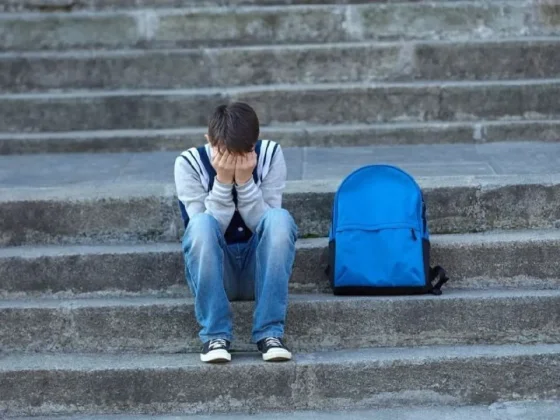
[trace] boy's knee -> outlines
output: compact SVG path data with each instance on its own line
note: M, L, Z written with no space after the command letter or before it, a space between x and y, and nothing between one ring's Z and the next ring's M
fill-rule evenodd
M215 229L219 230L219 225L217 220L211 215L207 213L199 213L190 218L187 228L187 232L200 233L214 233Z
M213 216L206 213L201 213L194 215L189 221L184 236L183 241L184 247L188 244L190 248L215 242L215 243L219 243L221 231L218 221Z
M268 210L263 217L262 221L263 227L268 228L284 228L287 230L291 230L295 229L295 222L293 218L290 213L286 210L281 208L274 208Z
M270 236L274 243L279 245L296 241L297 235L297 226L292 216L287 210L279 208L275 208L267 211L263 217L261 224L261 228L260 235Z

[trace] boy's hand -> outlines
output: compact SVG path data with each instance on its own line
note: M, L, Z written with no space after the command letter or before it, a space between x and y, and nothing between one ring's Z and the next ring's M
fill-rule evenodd
M216 171L217 175L216 177L218 181L223 184L233 184L236 167L236 157L228 152L221 153L218 151L216 149L212 161L212 165Z
M257 164L257 156L255 152L251 152L246 154L238 156L237 158L235 170L235 176L234 174L236 184L242 185L248 182L252 177L253 171Z

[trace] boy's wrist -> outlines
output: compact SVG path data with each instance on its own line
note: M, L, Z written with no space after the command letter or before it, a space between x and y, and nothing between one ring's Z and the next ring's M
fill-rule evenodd
M221 175L216 175L215 180L216 181L222 185L233 186L234 181L232 177L232 179L221 177L219 176Z
M214 182L214 187L212 188L212 192L216 195L220 196L223 198L230 197L232 196L233 184L224 183L219 180L216 176Z
M242 188L248 186L253 179L253 178L252 174L250 177L243 181L243 180L240 181L236 179L234 181L236 187Z
M253 201L257 195L258 187L253 178L252 177L244 184L240 185L236 185L237 197L239 202L246 202Z

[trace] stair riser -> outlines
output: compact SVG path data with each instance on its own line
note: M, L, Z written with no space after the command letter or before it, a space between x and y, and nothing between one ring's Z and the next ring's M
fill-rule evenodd
M152 294L168 296L190 296L184 277L184 265L178 243L175 250L113 253L109 250L94 254L72 254L36 257L0 257L0 295L17 297L32 296L51 296L68 297L84 295L98 296L136 294ZM447 287L458 288L476 288L499 287L506 288L527 287L555 289L560 285L560 261L556 258L560 243L560 239L521 239L517 242L459 242L450 243L435 236L432 241L432 263L443 265L453 280ZM290 285L291 291L297 293L331 292L329 282L323 271L327 264L328 256L326 241L321 240L310 246L299 246Z
M560 341L560 294L507 298L478 295L474 298L462 299L439 298L431 296L405 300L401 298L334 299L327 301L293 301L290 305L286 330L290 345L297 351L316 351L385 346L422 346L429 345L554 343ZM123 351L171 353L200 351L201 343L198 337L199 328L194 315L194 305L177 303L125 306L74 307L62 303L59 308L0 308L0 351L24 351L119 352ZM233 304L236 336L236 349L255 350L249 345L253 310L253 302Z
M559 398L557 375L560 356L555 354L494 357L444 358L422 358L416 361L393 362L375 361L331 364L311 361L296 364L270 365L264 366L260 363L233 365L229 367L200 367L137 369L133 367L116 369L69 369L49 370L33 369L0 372L0 410L4 410L8 415L92 413L147 413L180 412L184 414L198 413L275 410L298 409L336 409L374 407L393 405L489 404L501 400Z
M344 126L326 126L286 129L265 127L261 127L262 137L273 139L286 147L350 147L354 146L477 143L512 141L542 141L553 142L560 141L560 121L542 121L465 122L452 124L442 123L421 123L400 125ZM174 132L164 131L147 132L135 131L126 133L118 132L94 132L34 134L0 134L0 155L43 153L61 153L138 152L168 150L179 151L198 146L207 130L200 128Z
M354 4L371 3L371 0L82 0L78 3L73 0L5 0L0 6L0 10L9 11L71 12L86 9L92 9L96 10L103 9L126 9L151 8L186 7L197 7L242 6L297 5L334 4ZM403 0L384 0L385 4L393 2L398 3ZM449 0L430 0L431 3L439 1L445 2ZM484 3L485 0L476 0L480 3Z
M116 195L100 196L100 190L94 189L92 193L96 198L65 199L61 198L43 199L32 193L19 201L13 193L0 204L0 246L10 246L35 243L90 243L99 241L142 242L165 241L173 242L179 238L182 227L176 199L172 196L173 186L153 188L157 195L149 195L150 187L145 186L145 196L127 197L127 190L117 190ZM560 183L554 180L544 183L543 177L516 179L501 177L491 181L478 181L474 178L450 185L444 181L423 180L430 229L432 233L462 233L502 229L548 228L556 226L560 218ZM328 236L333 198L333 191L338 183L317 184L300 182L291 184L284 198L284 205L293 215L299 227L300 236L304 237L312 235L322 237ZM80 190L80 197L88 196L87 187Z
M72 95L5 96L0 98L0 131L50 131L177 128L188 126L206 126L209 112L218 105L232 101L243 101L252 105L258 113L261 124L302 122L320 124L440 121L456 121L505 118L514 119L551 119L560 117L560 81L543 81L530 83L430 85L417 84L380 86L344 86L300 88L267 88L252 90L206 93L176 92L124 95L117 94L76 96Z
M420 418L436 420L466 420L492 418L496 420L509 420L522 415L524 420L555 420L555 416L560 412L560 402L554 400L540 401L525 400L527 401L501 401L497 404L459 407L447 405L438 405L431 407L426 407L419 405L408 407L401 407L365 409L354 410L350 408L345 410L335 411L306 410L290 411L290 419L295 420L329 420L336 417L354 420L367 420L373 418L377 420L409 419ZM86 415L47 417L42 416L38 418L22 417L12 418L19 420L131 420L131 416L123 415L111 415L90 417ZM247 418L245 414L234 413L197 416L199 420L242 420ZM188 416L163 415L135 416L133 420L193 420ZM271 420L283 419L287 413L280 411L267 412L267 418Z
M552 34L558 33L557 11L548 4L514 3L453 3L410 3L343 6L284 7L240 9L235 13L217 8L195 11L187 9L170 11L142 10L96 14L91 13L19 15L8 15L0 20L0 48L6 50L37 50L42 49L151 47L268 44L317 43L379 39L463 39Z
M350 45L314 46L291 48L233 49L119 53L44 55L0 55L0 90L19 91L50 89L161 89L278 84L294 84L415 80L494 80L556 77L560 72L560 43L552 41L456 44L420 44L404 43L384 46L368 45Z

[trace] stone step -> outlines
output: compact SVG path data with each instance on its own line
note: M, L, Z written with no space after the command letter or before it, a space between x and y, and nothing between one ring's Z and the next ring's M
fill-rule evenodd
M335 350L370 347L481 344L510 344L560 343L560 290L489 290L446 290L442 296L354 297L342 297L330 295L290 295L286 329L287 342L296 352ZM165 353L198 352L201 346L192 298L173 299L169 298L138 297L131 298L61 300L0 300L0 352L103 352L117 353L125 351ZM232 306L235 332L234 349L246 351L254 349L250 342L254 302L233 302Z
M173 128L206 125L209 112L218 105L232 101L246 101L255 108L263 125L274 123L304 123L319 124L442 121L517 119L552 119L560 117L560 79L515 81L378 83L255 86L238 88L216 88L183 90L93 91L77 91L66 93L33 93L0 95L0 131L52 131Z
M91 9L95 10L102 9L118 9L155 8L184 7L229 7L254 5L258 6L332 4L354 4L369 3L369 0L77 0L4 0L0 6L0 11L28 11L51 12L68 12ZM383 0L386 2L401 2L404 0ZM448 0L430 0L433 1L450 1ZM482 3L485 0L477 0Z
M189 296L184 277L184 266L179 243L168 244L130 245L24 247L0 248L0 296L7 298L39 297L44 296L61 298L82 297L133 296L139 294L173 297ZM560 261L556 257L560 244L560 230L496 232L481 234L449 235L434 235L431 239L433 264L443 264L452 280L445 288L471 289L494 288L547 288L554 289L560 287ZM330 292L330 286L324 270L328 262L328 239L301 239L297 246L297 254L290 286L293 293L305 293Z
M343 43L333 44L174 50L87 51L15 53L0 53L0 91L19 91L55 89L160 89L279 84L303 84L349 82L420 80L489 80L557 77L560 72L560 38L529 38L523 39L452 42Z
M403 408L384 408L357 410L353 409L341 411L294 411L270 412L251 415L250 419L284 420L288 417L293 420L337 420L342 418L349 420L445 420L556 420L560 411L560 402L556 400L544 400L540 401L529 400L525 401L503 401L489 405L477 405L461 407L437 404L434 408L421 405ZM168 416L164 415L137 416L121 415L76 416L68 417L40 417L12 418L17 420L156 420L247 420L247 416L243 414L215 414L211 415Z
M423 122L413 123L351 124L322 125L306 124L291 124L261 126L262 137L273 139L286 147L343 147L387 145L466 144L482 144L494 142L560 142L560 120L505 120L500 121ZM208 129L204 127L190 128L131 130L81 131L36 133L0 133L0 155L62 153L143 152L152 151L179 151L198 146Z
M175 241L180 237L182 224L175 195L175 185L128 181L122 184L112 183L68 185L57 188L32 188L26 187L0 188L0 246L15 246L25 244L91 244L95 242L148 242ZM532 229L557 227L560 220L560 175L542 175L467 176L418 178L420 185L424 190L427 204L429 225L432 233L463 233L501 229ZM327 237L331 219L332 201L340 180L288 181L283 204L293 215L299 227L300 237Z
M236 355L233 363L225 366L203 366L196 355L47 355L43 354L7 355L0 356L0 409L7 415L29 415L107 413L141 413L152 414L174 412L183 413L254 412L266 410L301 409L314 410L374 408L399 405L488 404L498 401L528 399L559 399L558 368L560 361L560 345L556 345L436 347L405 349L379 349L297 354L294 362L279 365L267 364L259 360L257 355Z
M404 39L438 39L461 40L476 38L499 38L515 36L534 36L558 34L557 8L547 2L468 2L400 3L356 5L310 5L251 7L238 7L234 9L217 7L190 9L139 9L128 11L5 14L0 17L0 50L28 50L86 48L103 48L112 49L142 47L154 48L169 47L192 47L226 45L252 45L341 42L354 41Z
M456 143L450 144L385 145L346 147L282 147L286 163L288 181L342 179L355 170L363 166L378 163L397 165L415 177L495 175L547 175L559 173L560 142L525 141L521 142L504 142L469 144ZM0 187L49 188L67 186L75 188L81 185L89 187L110 184L136 184L145 183L174 184L173 165L180 151L157 151L137 153L105 153L87 154L83 153L0 156ZM205 141L201 135L198 145Z

